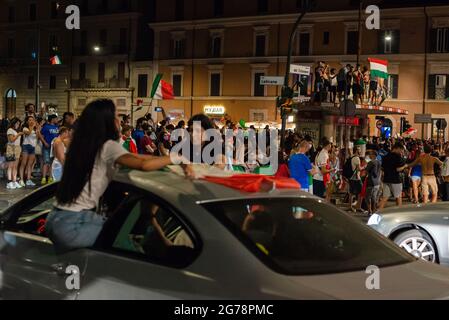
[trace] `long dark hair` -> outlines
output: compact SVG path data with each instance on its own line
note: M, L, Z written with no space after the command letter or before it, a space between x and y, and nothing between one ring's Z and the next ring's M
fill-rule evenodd
M101 153L104 143L110 140L118 140L120 136L115 123L115 116L116 108L112 100L102 99L89 103L79 118L66 158L63 175L56 194L57 202L61 204L71 204L78 198L86 184L90 182L93 169L96 158Z

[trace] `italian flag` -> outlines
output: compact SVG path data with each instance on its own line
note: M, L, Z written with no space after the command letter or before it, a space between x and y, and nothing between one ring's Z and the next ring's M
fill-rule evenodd
M60 57L57 55L56 55L50 58L50 60L51 64L54 65L61 65L62 63Z
M386 60L382 60L374 58L369 58L368 60L370 63L371 75L375 77L386 79L388 78L388 61Z
M174 93L173 86L163 80L162 79L163 74L158 74L155 79L153 83L151 94L151 98L153 99L166 100L170 100L174 99Z

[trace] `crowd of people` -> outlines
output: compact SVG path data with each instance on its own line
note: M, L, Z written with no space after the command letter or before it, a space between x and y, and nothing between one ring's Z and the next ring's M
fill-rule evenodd
M5 138L2 142L3 168L6 174L7 181L6 188L10 190L37 186L33 180L38 173L41 179L40 184L43 185L60 180L65 159L65 152L69 145L71 134L75 120L75 115L70 112L66 112L61 119L55 114L50 113L44 114L35 112L35 108L33 104L28 104L23 118L15 117L9 120L7 119L2 120L1 126L2 132Z
M368 67L358 64L355 66L348 64L338 70L332 67L321 60L314 69L314 101L339 103L346 97L352 96L353 101L357 104L361 104L365 103L373 105L381 105L387 99L388 93L388 88L384 80L376 76L372 75Z
M296 179L301 185L301 189L328 200L338 195L343 195L353 212L373 213L384 208L390 199L394 198L397 206L401 206L404 197L413 203L421 203L435 202L439 199L449 202L449 142L442 145L430 140L406 139L380 139L376 137L369 138L365 137L350 142L351 147L347 149L333 145L328 139L324 138L316 149L310 137L302 137L296 134L289 134L287 138L288 142L284 156L287 160L290 176Z

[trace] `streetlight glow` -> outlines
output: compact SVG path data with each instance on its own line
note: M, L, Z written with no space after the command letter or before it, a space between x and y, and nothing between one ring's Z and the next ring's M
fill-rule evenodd
M391 35L387 35L386 37L385 35L385 40L387 41L391 41L392 39Z
M93 48L95 52L99 52L100 51L100 47L98 46L94 46L94 48Z

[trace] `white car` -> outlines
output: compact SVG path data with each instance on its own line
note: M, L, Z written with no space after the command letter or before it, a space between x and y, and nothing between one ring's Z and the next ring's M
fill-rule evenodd
M132 171L120 173L103 196L99 211L110 217L94 247L57 255L45 232L45 220L54 200L55 184L42 188L20 201L1 215L0 246L0 294L3 299L262 299L449 299L449 269L416 259L379 234L338 209L308 194L295 190L279 190L250 194L204 181L190 181L173 173L161 172L147 173Z

